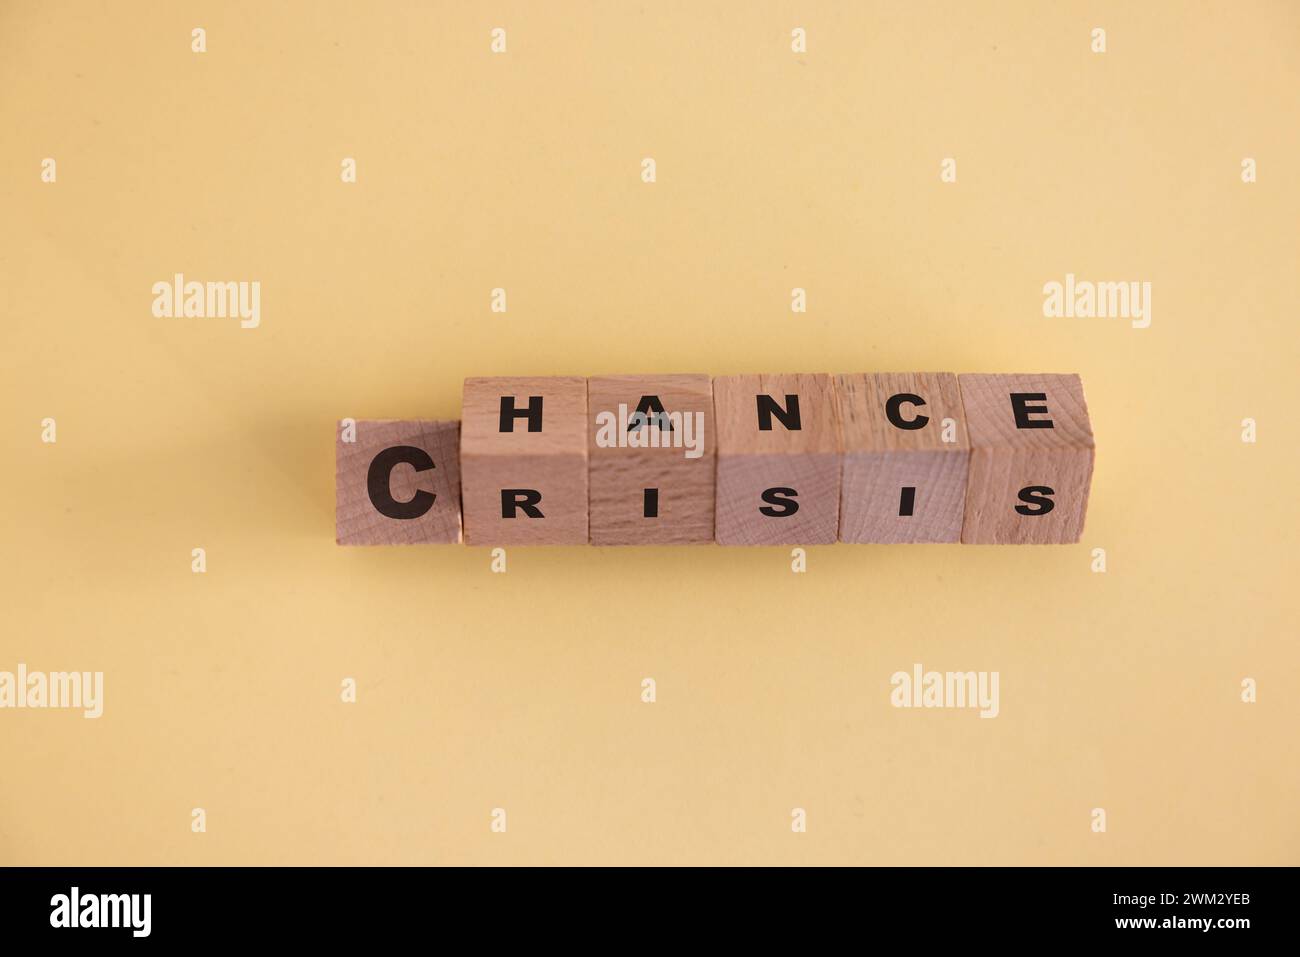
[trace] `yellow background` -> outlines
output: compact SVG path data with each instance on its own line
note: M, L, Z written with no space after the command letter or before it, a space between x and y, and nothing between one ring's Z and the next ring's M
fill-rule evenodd
M204 863L1300 863L1300 692L1296 584L1300 4L881 4L773 3L51 3L0 1L0 428L3 456L0 670L103 670L105 714L0 710L0 862L13 864ZM333 545L333 426L338 417L459 417L461 379L474 374L923 370L1081 373L1097 438L1097 464L1084 542L1072 547L840 546L810 549L807 574L791 574L789 549L510 549L507 575L491 574L485 548L344 549ZM928 669L1000 671L1001 716L891 708L889 676L918 662ZM197 280L261 280L262 324L152 317L152 284L178 272ZM1043 283L1079 279L1151 281L1153 323L1042 317ZM507 288L508 314L489 311L491 288ZM489 52L494 26L507 28L508 53ZM1241 182L1241 158L1257 158L1259 182ZM808 313L790 312L794 286L808 289ZM207 549L208 573L191 573L191 548ZM1258 419L1258 443L1240 441L1242 418ZM492 808L507 809L508 833L489 831ZM1108 53L1089 51L1094 26L1107 29ZM358 183L340 182L341 160L357 159ZM1258 681L1258 704L1240 702L1244 677ZM808 833L791 833L793 807L807 809ZM57 444L39 441L44 417L57 419ZM57 183L40 182L42 158L57 159ZM358 702L339 701L344 677L358 680ZM207 810L207 833L191 833L191 808ZM1092 808L1107 809L1108 832L1091 832ZM807 54L790 52L796 26L808 30ZM645 676L657 679L658 702L640 702ZM207 29L207 53L190 52L195 26ZM1108 573L1089 571L1096 547L1107 549ZM657 160L658 182L640 182L645 156ZM950 155L959 181L939 181Z

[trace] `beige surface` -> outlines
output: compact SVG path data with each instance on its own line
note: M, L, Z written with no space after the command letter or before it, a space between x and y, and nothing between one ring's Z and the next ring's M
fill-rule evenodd
M1296 262L1300 261L1300 11L1294 3L848 4L301 4L157 2L139 6L0 2L0 433L3 437L0 666L105 671L104 716L0 710L0 861L5 863L466 862L1300 863L1300 645L1296 640ZM333 544L333 432L340 417L459 418L465 376L682 370L721 375L752 370L1066 370L1082 374L1099 449L1086 535L1077 547L837 546L808 549L808 572L791 574L789 549L509 549L508 573L492 575L484 548L344 549ZM151 316L150 285L180 270L199 278L263 281L261 327ZM1000 671L1001 714L891 708L890 676L919 662L927 668ZM1042 286L1066 276L1153 282L1153 323L1042 316ZM491 55L489 30L508 27L508 54ZM208 28L208 54L190 53L190 28ZM57 157L58 183L39 182L41 158ZM1090 53L1089 30L1107 28L1108 53ZM344 156L358 158L358 183L339 182ZM1242 157L1258 159L1258 183L1240 182ZM508 810L508 833L490 832L492 807ZM790 53L793 27L807 28L808 53ZM807 289L808 313L790 312L791 288ZM508 313L489 311L494 287L508 289ZM357 678L357 703L340 703L340 681ZM793 807L807 809L808 833L790 832ZM1107 833L1090 831L1091 808L1108 810ZM41 419L53 416L58 444L40 443ZM194 806L208 810L206 834L189 830ZM207 548L208 573L192 574L190 553ZM1258 681L1258 703L1240 702L1242 679ZM643 157L657 159L657 183L639 180ZM939 181L946 156L957 158L958 182ZM1258 420L1258 442L1239 440L1245 417Z

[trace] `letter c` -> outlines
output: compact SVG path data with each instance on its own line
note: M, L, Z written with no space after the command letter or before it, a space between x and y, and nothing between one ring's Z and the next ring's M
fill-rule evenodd
M369 466L367 484L370 501L376 510L386 517L394 519L413 519L421 517L433 507L437 496L428 490L418 490L409 501L401 502L394 499L391 492L391 474L398 464L408 464L417 472L434 469L435 465L430 455L423 449L411 446L395 446L383 450L376 455Z

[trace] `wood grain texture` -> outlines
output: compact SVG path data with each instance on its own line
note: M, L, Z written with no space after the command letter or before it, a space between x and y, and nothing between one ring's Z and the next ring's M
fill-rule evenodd
M381 545L461 542L459 450L459 423L427 420L358 420L355 425L355 442L345 442L342 422L336 434L336 541L342 545ZM388 471L388 492L396 503L410 502L421 493L435 496L430 509L415 518L391 518L379 512L371 500L368 481L372 462L383 450L407 446L425 451L434 465L419 471L411 464L397 464Z
M1078 542L1083 530L1094 460L1094 441L1081 382L1077 375L1034 374L1012 375L964 375L958 377L971 445L971 459L962 542L970 544L1053 544ZM1020 407L1035 410L1045 406L1047 412L1029 411L1021 414L1024 422L1051 423L1051 428L1018 424L1013 394L1043 395L1043 399L1020 399ZM1028 514L1017 513L1017 508L1039 511L1041 497L1053 502L1051 511ZM1022 490L1032 487L1051 489L1051 494L1030 493L1031 502L1022 499Z
M588 379L589 489L590 542L595 545L697 544L713 542L715 473L713 402L711 380L707 374L603 375ZM673 430L642 424L638 441L654 434L660 447L601 447L596 440L602 433L598 417L605 413L618 420L617 431L629 434L620 417L620 404L630 416L647 396L656 397L666 414L692 418L675 424ZM679 442L689 435L699 441L699 457L687 457L688 448L673 446L673 435L680 430ZM656 514L646 517L645 494L646 488L655 488Z
M494 377L465 379L461 435L462 496L466 543L472 545L580 544L588 543L588 501L587 400L586 379L579 377ZM512 418L510 431L500 431L501 398L509 396L522 413L529 407L530 397L541 397L541 431L530 431L527 418ZM513 518L502 517L502 489L534 490L540 497L535 505L542 517L530 517L526 509L515 509Z
M970 449L956 375L949 373L874 373L838 375L835 379L844 439L839 541L854 543L955 543L961 539ZM886 410L892 396L917 396L925 403L899 402L896 414L903 423L924 422L920 428L903 428L891 422ZM953 420L952 442L943 441L944 419Z
M842 447L838 405L829 374L762 374L719 377L713 380L717 440L716 541L724 545L777 545L828 544L837 541ZM799 396L800 428L796 431L787 428L774 416L769 430L761 430L757 398L760 394L770 396L785 408L787 395ZM793 489L798 507L792 514L765 514L760 510L781 511L790 508L782 492L776 504L763 498L766 489Z

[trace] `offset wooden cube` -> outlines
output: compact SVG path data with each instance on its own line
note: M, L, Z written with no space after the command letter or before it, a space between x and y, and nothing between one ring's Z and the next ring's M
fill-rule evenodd
M958 378L970 436L971 459L962 542L973 544L1044 544L1077 542L1082 534L1094 461L1094 442L1081 382L1077 375L962 375Z
M837 541L842 445L838 406L829 374L763 374L714 378L713 385L717 437L716 542L727 545L827 544Z
M668 544L693 544L713 542L715 469L712 381L706 374L620 375L588 378L590 542L595 545Z
M835 378L844 438L839 540L853 543L955 543L961 539L970 449L957 379L952 373L843 374Z
M460 542L461 527L458 423L423 420L357 420L352 434L341 423L336 439L336 541L342 545L377 545Z
M587 380L580 377L497 377L465 379L461 432L462 496L466 544L474 545L587 544L588 538Z

